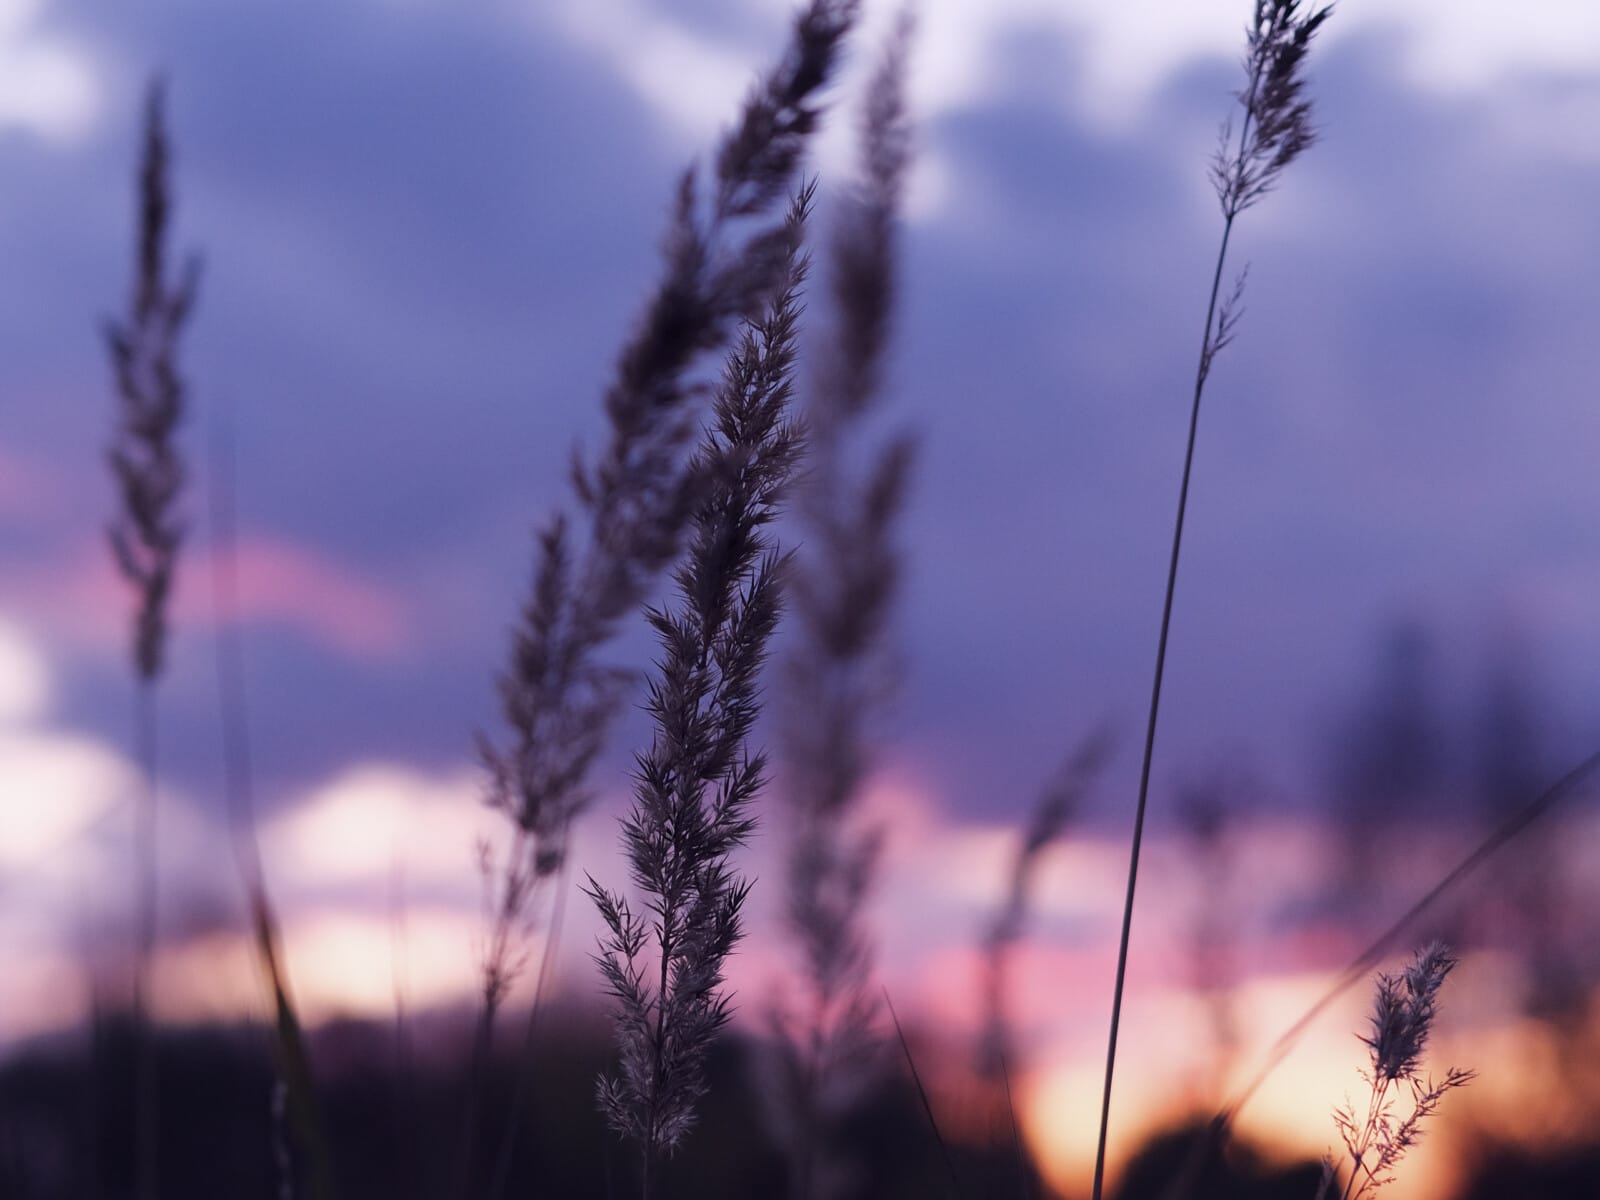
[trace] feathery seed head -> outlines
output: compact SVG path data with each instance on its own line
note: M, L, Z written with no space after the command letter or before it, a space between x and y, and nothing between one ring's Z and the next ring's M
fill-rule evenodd
M1451 1067L1442 1078L1423 1077L1419 1072L1437 1010L1438 992L1458 960L1442 943L1434 942L1417 952L1410 964L1398 973L1379 974L1370 1035L1361 1039L1371 1052L1372 1070L1363 1073L1371 1088L1365 1116L1359 1118L1350 1104L1334 1110L1334 1120L1343 1140L1350 1165L1350 1179L1340 1197L1363 1200L1392 1179L1398 1162L1422 1138L1423 1122L1437 1111L1445 1094L1472 1081L1474 1072ZM1331 1167L1326 1169L1319 1197L1328 1194L1337 1180Z
M783 225L784 273L763 314L749 320L727 355L712 418L690 468L700 482L674 603L649 613L662 650L646 705L655 725L652 745L637 758L633 808L621 824L633 885L648 898L649 923L633 915L625 900L590 881L589 891L608 929L596 960L617 1006L620 1049L618 1069L599 1083L599 1105L615 1131L639 1143L648 1162L676 1147L691 1127L705 1086L704 1063L712 1041L732 1015L722 968L742 934L741 913L750 886L733 872L728 857L756 828L751 805L766 782L766 759L746 744L759 711L758 676L780 613L779 582L785 559L773 549L768 531L801 445L788 413L800 309L799 292L807 270L802 235L815 189L806 185L791 204Z
M1219 147L1212 164L1212 177L1225 216L1231 218L1254 203L1273 187L1280 172L1317 139L1311 120L1312 103L1304 97L1303 66L1313 38L1332 14L1333 5L1306 11L1301 0L1256 0L1253 18L1247 30L1247 48L1244 63L1247 84L1237 95L1244 112L1244 128L1237 149L1232 149L1232 122L1223 125Z
M1418 952L1412 963L1397 974L1379 975L1370 1036L1361 1039L1371 1048L1374 1074L1388 1080L1407 1078L1414 1074L1423 1056L1437 1009L1437 996L1446 978L1459 960L1441 943L1433 942Z
M120 572L135 586L139 601L133 646L136 669L141 679L150 681L160 674L164 658L167 607L184 528L175 511L186 473L173 441L185 410L184 384L176 365L177 339L190 313L198 287L199 259L191 258L176 281L168 276L166 246L172 204L169 182L170 156L164 123L164 90L158 81L150 86L146 104L143 152L138 173L139 212L135 280L127 318L106 322L105 333L119 404L119 426L108 456L123 507L109 530L111 549Z

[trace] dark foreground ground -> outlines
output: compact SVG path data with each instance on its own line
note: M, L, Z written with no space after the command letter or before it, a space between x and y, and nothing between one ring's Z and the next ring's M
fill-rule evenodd
M456 1030L417 1027L405 1044L389 1028L352 1023L321 1030L315 1041L319 1088L341 1200L433 1200L437 1197L531 1197L601 1200L638 1194L634 1156L605 1129L592 1102L595 1074L610 1061L608 1037L598 1024L552 1017L536 1045L520 1103L513 1063L503 1059L488 1074L471 1180L462 1179L468 1086L459 1056L429 1056L426 1046L461 1044ZM29 1047L0 1069L0 1200L121 1200L134 1195L134 1133L125 1099L133 1094L133 1043L127 1022L111 1019L83 1038ZM290 1133L274 1111L275 1080L270 1043L262 1030L208 1028L164 1033L159 1047L161 1200L272 1200L311 1195L301 1162L287 1191L282 1163ZM1045 1197L1008 1135L986 1146L936 1141L911 1084L903 1081L868 1098L838 1144L843 1157L857 1164L852 1196L887 1199ZM749 1049L731 1042L714 1061L702 1123L666 1170L660 1198L784 1197L791 1193L784 1161ZM1320 1174L1316 1163L1269 1169L1247 1146L1208 1160L1193 1153L1201 1127L1169 1132L1148 1144L1124 1180L1120 1200L1161 1200L1179 1172L1199 1173L1187 1195L1203 1200L1311 1200ZM1459 1200L1595 1200L1600 1197L1600 1135L1592 1146L1556 1161L1531 1159L1486 1146L1472 1187ZM518 1133L507 1157L504 1133L515 1111Z

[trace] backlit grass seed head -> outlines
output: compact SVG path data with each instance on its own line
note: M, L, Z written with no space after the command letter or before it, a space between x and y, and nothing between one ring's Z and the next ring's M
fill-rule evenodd
M913 439L902 433L871 449L858 469L850 452L869 440L865 420L878 403L896 290L899 210L911 140L903 88L912 23L903 15L888 39L867 87L860 126L857 175L842 199L828 244L830 327L806 400L807 457L796 503L802 547L787 582L796 627L786 658L780 723L791 824L786 915L802 964L771 1011L780 1073L769 1093L789 1154L791 1194L803 1200L827 1200L854 1171L854 1152L840 1133L873 1080L885 1069L866 913L885 831L863 825L857 810L875 758L874 724L893 695L896 673L888 636L902 564L895 534L913 460Z
M757 317L787 284L792 224L777 208L794 185L800 159L818 120L818 95L832 76L858 9L857 0L811 0L797 17L784 58L754 89L716 153L714 198L706 214L692 168L681 177L663 247L664 273L621 352L603 402L611 432L608 444L591 462L575 456L570 476L585 521L573 524L558 514L539 532L532 591L514 635L511 662L498 681L507 735L499 744L480 737L480 754L489 771L489 804L507 813L531 842L536 874L553 874L565 857L565 831L591 798L585 781L635 673L599 662L601 652L680 550L682 537L705 493L707 478L688 452L698 427L695 401L707 390L692 378L703 356L725 349L741 323Z
M1415 1073L1422 1059L1437 1010L1437 996L1445 980L1458 961L1442 943L1434 942L1419 952L1414 961L1398 974L1379 976L1370 1036L1361 1039L1371 1049L1373 1074L1390 1081L1408 1077Z
M167 607L184 530L176 511L186 472L173 440L185 410L185 388L176 363L177 340L192 308L198 285L198 260L190 258L177 280L169 277L166 244L172 204L168 181L170 153L163 119L164 93L159 83L152 86L147 97L144 143L138 178L138 240L134 289L127 317L106 322L105 333L119 405L119 425L108 458L120 494L121 510L108 531L117 567L139 593L132 652L140 679L148 681L160 674L164 657Z
M1422 1139L1424 1121L1436 1113L1446 1093L1473 1080L1473 1071L1451 1068L1440 1078L1422 1075L1422 1063L1436 1016L1439 992L1458 960L1443 944L1435 942L1418 951L1411 963L1400 972L1379 974L1369 1035L1361 1039L1370 1051L1371 1071L1362 1073L1371 1087L1365 1113L1359 1117L1349 1103L1334 1111L1334 1121L1344 1142L1350 1172L1340 1200L1362 1200L1389 1182L1405 1153ZM1331 1166L1326 1169L1316 1200L1332 1194L1338 1178Z
M1245 60L1246 86L1237 95L1244 112L1244 127L1237 149L1233 149L1232 119L1222 129L1219 148L1212 165L1212 176L1225 217L1232 218L1271 190L1280 172L1317 139L1311 120L1312 104L1305 96L1302 69L1314 36L1332 13L1331 5L1308 12L1299 0L1257 0L1248 32Z
M721 145L717 160L717 213L720 218L746 216L764 209L787 190L808 138L816 128L821 114L815 98L823 83L834 74L844 36L857 19L860 0L814 0L796 18L789 48L779 65L758 82L745 103L738 125Z
M596 958L607 990L617 1002L619 1068L598 1083L599 1106L614 1130L640 1144L647 1197L655 1161L676 1148L691 1127L705 1087L704 1062L713 1040L731 1016L722 967L742 935L741 914L750 885L734 872L729 856L756 827L752 804L766 782L766 759L746 743L761 707L757 679L781 610L779 584L784 562L766 533L802 446L789 412L802 286L806 268L801 241L814 190L807 186L792 204L786 219L786 282L759 317L749 319L726 359L712 418L690 468L701 483L684 561L675 572L676 601L648 614L661 650L645 707L655 724L651 744L637 759L633 806L621 826L633 887L647 898L642 912L590 878L586 888L608 929Z

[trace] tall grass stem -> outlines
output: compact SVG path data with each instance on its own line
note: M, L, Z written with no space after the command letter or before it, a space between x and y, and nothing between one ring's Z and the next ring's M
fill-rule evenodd
M223 404L214 415L209 478L210 583L220 739L230 840L245 894L257 963L270 995L278 1076L274 1094L274 1137L281 1137L280 1124L293 1128L312 1166L312 1196L320 1200L333 1200L335 1189L330 1153L315 1094L301 1027L282 969L279 925L266 883L257 834L253 757L249 731L248 685L240 615L236 514L236 465L231 411ZM284 1190L293 1192L293 1177L287 1173L281 1182ZM279 1161L286 1173L293 1165L286 1154Z
M950 1181L952 1194L959 1198L961 1194L960 1178L947 1142L941 1130L928 1093L888 990L885 986L882 991L883 998L931 1133L939 1150L943 1164Z
M136 1040L135 1113L138 1154L138 1194L142 1200L159 1200L159 1090L157 1041L151 1011L158 932L159 746L158 714L154 679L146 677L139 680L135 700L136 741L143 777L134 813L135 902L138 926L135 953L132 1002Z
M540 956L534 992L525 1029L521 1057L518 1062L511 1104L506 1115L506 1123L495 1165L489 1194L490 1200L503 1200L508 1185L515 1146L529 1097L532 1070L537 1044L537 1036L550 978L557 958L563 929L570 883L567 864L564 862L558 873L552 910Z
M1092 1188L1092 1200L1102 1200L1110 1109L1132 923L1160 702L1200 411L1219 303L1221 282L1234 220L1231 215L1226 219L1214 269L1206 315L1203 343L1193 393L1181 485L1173 531L1150 701L1141 762L1139 785L1121 925ZM1248 118L1240 142L1248 132Z
M1231 149L1230 125L1225 124L1210 172L1224 220L1214 268L1194 384L1181 485L1173 533L1143 752L1113 996L1091 1200L1101 1200L1112 1091L1134 905L1161 693L1202 398L1216 356L1232 339L1244 286L1243 274L1227 298L1222 295L1221 284L1235 219L1270 191L1283 170L1316 139L1300 73L1313 38L1331 13L1331 6L1306 12L1300 0L1255 0L1252 19L1247 30L1246 87L1236 95L1244 110L1236 149Z

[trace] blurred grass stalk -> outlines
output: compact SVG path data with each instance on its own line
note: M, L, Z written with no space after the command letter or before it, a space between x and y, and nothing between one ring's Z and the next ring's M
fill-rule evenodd
M984 975L983 980L984 1029L980 1053L980 1072L988 1078L1005 1078L1017 1060L1012 1044L1008 985L1012 954L1024 932L1037 871L1045 852L1060 839L1081 808L1112 754L1113 738L1108 728L1102 727L1089 734L1069 753L1041 791L1008 872L1002 902L983 940Z
M1310 101L1304 98L1301 71L1312 40L1331 13L1331 7L1304 9L1300 0L1255 0L1244 61L1246 86L1237 96L1243 112L1235 145L1231 118L1223 126L1210 171L1223 217L1223 228L1213 274L1193 391L1181 485L1173 533L1141 767L1116 970L1092 1190L1092 1200L1102 1199L1108 1128L1135 895L1164 670L1201 403L1206 383L1217 355L1232 341L1241 313L1246 274L1241 272L1229 294L1222 294L1222 283L1235 219L1272 189L1282 171L1315 140Z
M1182 1200L1190 1194L1208 1155L1220 1154L1244 1109L1312 1026L1336 1001L1375 970L1409 930L1442 899L1470 879L1507 846L1522 837L1560 803L1574 797L1600 770L1600 750L1574 765L1558 779L1507 816L1345 966L1319 997L1274 1041L1256 1070L1214 1115L1208 1131L1164 1195L1162 1200Z
M132 586L137 602L131 647L136 685L135 739L144 782L135 805L133 843L136 930L132 987L132 1004L137 1043L133 1108L136 1122L137 1193L141 1200L159 1200L158 1068L150 1000L158 928L159 738L156 687L165 665L168 606L185 529L177 511L187 472L174 440L186 408L185 386L177 368L177 343L195 300L199 275L198 259L190 258L175 279L168 270L166 243L172 204L168 178L170 153L164 122L164 87L158 79L150 84L146 97L142 149L137 176L136 259L134 285L126 317L105 322L104 332L118 404L116 430L107 456L122 506L109 528L110 545L118 570Z
M725 962L743 936L742 912L751 884L731 866L731 853L747 842L758 822L752 807L767 781L766 756L749 748L751 730L761 711L759 677L781 610L781 576L786 564L769 531L802 448L801 432L789 412L806 261L802 241L814 191L807 185L788 210L789 248L783 284L760 316L748 320L738 345L729 351L710 426L704 434L693 470L705 481L672 606L650 611L661 648L646 707L655 725L650 747L637 758L633 807L622 821L622 842L636 890L646 897L637 912L625 896L589 879L586 888L606 926L597 958L606 989L616 1002L620 1068L599 1080L600 1107L613 1129L639 1146L641 1200L659 1194L659 1162L683 1142L706 1090L705 1061L712 1044L731 1017L731 997L724 987Z
M879 400L897 288L897 229L912 136L904 98L906 60L913 28L909 12L901 12L868 84L860 125L857 178L839 205L829 246L830 333L805 403L807 454L795 504L800 547L787 580L795 628L783 666L780 732L785 764L783 796L791 818L786 918L800 958L792 997L770 1010L782 1071L774 1099L789 1159L790 1195L799 1200L836 1196L851 1169L836 1129L864 1088L882 1076L886 1066L876 993L871 984L874 956L864 919L882 841L882 830L860 828L859 800L874 763L872 726L895 690L895 674L886 634L900 586L901 562L894 536L914 455L913 438L901 431L873 448L864 469L852 466L853 453Z
M174 280L168 268L166 245L173 205L163 83L157 79L148 87L137 193L136 275L128 316L104 329L119 403L119 420L109 459L123 506L110 528L110 544L119 570L134 588L137 601L132 650L138 693L138 742L145 783L135 813L136 941L132 1005L137 1039L135 1097L137 1193L141 1200L160 1200L158 1038L149 1008L159 927L159 741L155 690L166 661L168 610L185 526L177 511L188 473L174 441L188 410L187 388L177 366L177 342L194 305L199 281L199 258L191 257ZM210 489L212 603L215 611L220 730L232 839L247 898L253 945L271 995L280 1070L287 1108L312 1164L314 1198L333 1200L333 1181L301 1030L282 969L277 922L267 893L255 838L242 650L238 637L237 573L233 516L231 444L220 430Z
M523 964L533 899L565 863L570 826L590 802L589 771L638 672L601 662L600 655L679 553L682 536L702 510L710 483L702 457L690 455L705 390L691 375L707 356L728 349L736 331L762 319L770 301L792 282L794 223L778 209L793 191L801 161L820 120L818 96L835 74L843 41L857 19L860 0L811 0L797 13L782 59L758 81L716 152L709 197L701 198L694 168L682 175L663 249L665 269L640 321L620 352L604 404L610 427L609 445L591 462L575 455L571 482L584 519L577 534L563 512L550 518L538 534L533 583L512 638L510 662L498 680L506 731L498 741L480 736L479 749L489 777L488 802L512 822L512 845L499 860L483 857L491 898L482 992L458 1171L458 1195L472 1194L477 1132L497 1013ZM499 1161L505 1163L521 1105L513 1100Z
M317 1098L310 1059L284 967L279 921L268 891L256 831L252 757L250 748L246 675L239 612L232 427L225 411L217 416L209 481L211 593L215 630L214 648L217 675L219 728L230 831L236 863L246 895L252 946L269 996L278 1076L272 1100L273 1136L281 1196L294 1196L294 1163L285 1134L291 1130L310 1165L312 1200L334 1200L337 1194L331 1154Z

